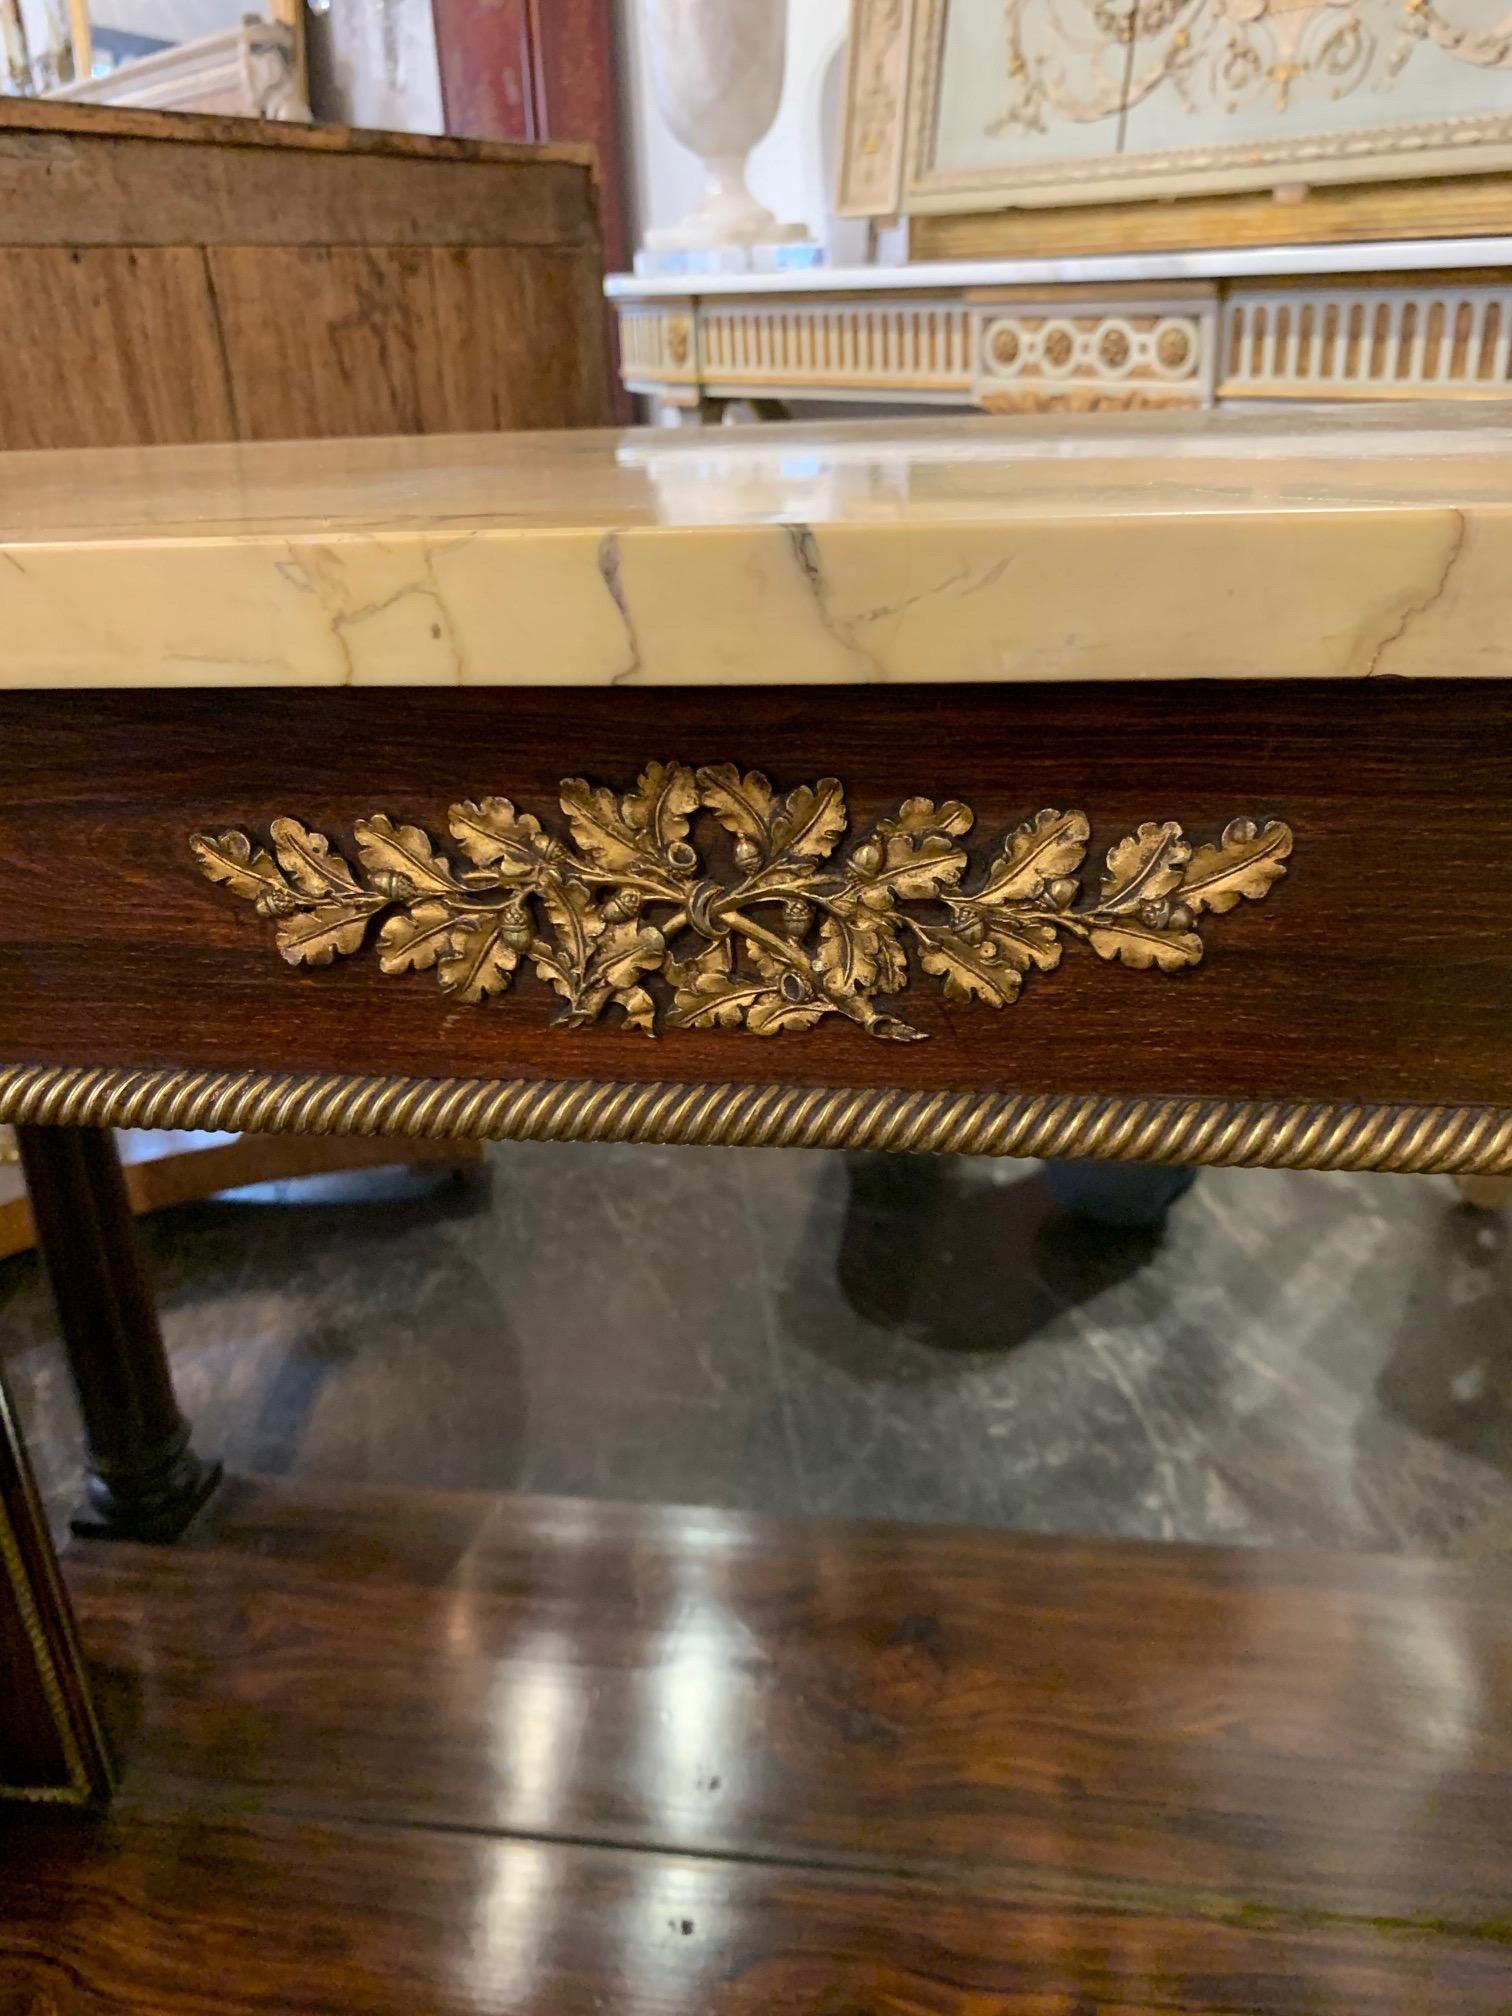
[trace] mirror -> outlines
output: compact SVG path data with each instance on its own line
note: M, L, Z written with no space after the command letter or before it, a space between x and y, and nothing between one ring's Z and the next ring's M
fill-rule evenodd
M300 0L263 0L264 14L246 12L246 0L0 0L0 92L102 104L300 120L309 118Z

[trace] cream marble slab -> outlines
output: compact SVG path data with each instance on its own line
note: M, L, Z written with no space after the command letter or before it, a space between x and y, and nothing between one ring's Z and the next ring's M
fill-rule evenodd
M1181 280L1218 280L1384 273L1403 274L1503 267L1512 262L1512 237L1481 237L1220 248L1196 250L915 262L892 266L822 267L760 274L688 273L668 275L610 274L603 290L611 300L668 299L958 291L964 289L1122 283L1155 286Z
M8 687L547 684L812 683L1221 677L1512 676L1512 408L1414 409L1410 415L1218 414L767 427L700 432L502 436L0 455L0 684Z

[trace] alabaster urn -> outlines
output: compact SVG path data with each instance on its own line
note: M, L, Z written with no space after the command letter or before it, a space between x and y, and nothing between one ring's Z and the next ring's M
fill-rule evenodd
M644 0L658 104L672 134L703 161L708 180L704 198L681 223L648 232L647 244L656 249L700 249L797 239L807 235L801 225L781 223L751 192L746 181L746 158L776 118L785 71L788 0Z

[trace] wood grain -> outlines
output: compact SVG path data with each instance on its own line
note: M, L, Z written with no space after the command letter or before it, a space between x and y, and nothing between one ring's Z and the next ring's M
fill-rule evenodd
M611 270L623 270L630 263L624 207L623 121L616 84L618 52L613 0L438 0L434 10L438 59L448 130L493 140L581 142L593 148L601 169L600 205L602 230Z
M0 250L0 316L13 354L27 359L27 373L10 395L0 386L0 445L11 448L499 430L597 423L605 418L607 361L598 314L596 254L511 247L310 245L110 248ZM175 329L172 345L145 338L144 302Z
M436 0L434 10L437 53L448 130L493 139L582 142L592 146L599 165L599 218L605 267L612 272L628 270L632 258L624 194L627 186L624 122L617 81L619 55L614 0ZM615 418L623 425L633 420L632 400L619 381L615 356ZM616 320L605 303L602 308L612 352L618 349Z
M605 351L577 326L597 279L597 257L501 247L334 246L212 248L206 254L216 341L236 416L236 438L263 439L485 431L588 424L603 418Z
M596 243L591 169L553 158L496 161L360 151L347 155L322 146L298 151L195 145L99 137L87 127L76 133L14 135L0 124L0 245L360 244L519 244L591 247Z
M0 1829L0 2013L9 2016L603 2016L1239 2016L1504 2016L1510 1972L1505 1873L1512 1837L1512 1754L1505 1579L1445 1564L767 1519L719 1513L243 1480L177 1549L89 1548L68 1557L86 1641L101 1667L123 1758L123 1789L109 1818Z
M1084 255L1253 245L1339 243L1407 238L1512 234L1512 175L1500 173L1366 184L1318 185L1297 201L1278 202L1270 193L1186 197L1169 200L913 216L910 220L911 257L922 260Z
M991 1892L969 1873L942 1882L260 1817L229 1824L189 1815L103 1824L86 1835L49 1824L0 1837L6 1915L0 1923L0 2011L15 2016L417 2016L888 2016L1196 2016L1258 2011L1277 2016L1496 2016L1506 2011L1506 1948L1468 1934L1259 1913L1229 1921L1099 1899L1068 1876L1043 1895Z
M159 441L231 439L237 431L234 398L215 330L214 303L204 255L196 246L142 248L112 247L69 250L35 247L0 249L0 320L9 356L24 360L24 383L7 375L11 389L0 386L0 447L20 449L72 445L117 446ZM136 320L147 299L177 336L173 343L146 340Z
M215 114L168 112L139 108L107 107L8 97L0 105L0 130L14 135L87 132L109 138L137 138L180 145L373 155L397 158L496 163L551 161L593 168L593 149L583 144L561 143L545 148L497 139L355 128L332 122L308 124Z
M593 172L582 154L458 143L388 147L380 137L286 128L272 145L242 130L253 122L149 116L144 126L70 107L68 120L12 117L0 107L0 326L5 330L7 369L0 381L0 449L588 425L612 415Z
M0 699L0 740L14 756L0 791L0 851L8 892L0 992L0 1058L9 1063L237 1067L511 1077L716 1080L1336 1100L1512 1102L1512 699L1492 682L995 687L798 691L505 689L24 695ZM663 1035L555 1026L556 997L531 976L488 1007L452 1005L427 976L383 977L371 951L318 971L293 971L276 956L271 925L198 875L188 836L293 815L350 844L351 822L381 809L442 835L451 802L501 792L550 821L561 777L578 774L627 788L647 760L671 757L765 768L780 787L837 774L848 789L853 834L912 794L966 799L983 847L1043 805L1080 806L1093 820L1092 859L1144 819L1176 817L1193 836L1211 839L1235 813L1285 817L1297 835L1290 871L1266 901L1209 921L1202 965L1175 977L1113 969L1076 945L1008 1011L953 1006L918 975L902 999L928 1042L884 1045L848 1024L764 1040L739 1030Z
M193 1812L206 1826L279 1813L326 1825L429 1828L933 1881L1021 1902L1272 1929L1371 1927L1407 1941L1445 1931L1508 1953L1507 1858L1512 1845L1512 1691L1505 1577L1429 1562L764 1519L727 1513L256 1482L229 1489L181 1549L95 1548L68 1557L88 1647L105 1668L134 1676L121 1710L121 1816Z

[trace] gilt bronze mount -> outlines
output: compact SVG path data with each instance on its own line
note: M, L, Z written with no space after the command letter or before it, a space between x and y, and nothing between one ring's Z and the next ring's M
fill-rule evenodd
M744 1027L757 1036L806 1030L835 1014L884 1039L919 1041L924 1033L878 1004L907 993L916 966L952 1000L1004 1008L1017 998L1026 974L1056 968L1068 937L1121 966L1172 973L1195 966L1204 954L1199 919L1263 897L1284 872L1293 834L1281 820L1231 819L1218 840L1194 846L1174 821L1147 821L1109 847L1096 894L1084 898L1080 879L1091 831L1084 812L1044 809L1015 827L975 869L963 844L974 815L962 801L910 798L845 850L849 818L841 783L832 777L779 794L759 771L654 762L625 795L572 778L560 787L570 840L500 796L452 805L447 825L466 866L443 854L424 830L377 813L354 824L355 866L326 837L285 816L272 821L267 847L240 831L196 835L190 844L203 872L276 922L277 949L291 965L320 966L361 949L377 919L379 966L386 975L433 969L447 994L473 1004L504 992L523 960L563 998L562 1024L585 1026L617 1007L626 1026L643 1032ZM711 863L694 823L702 818L724 858ZM656 978L672 990L661 1002L646 983Z

